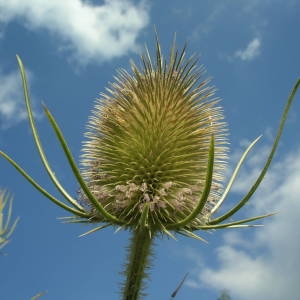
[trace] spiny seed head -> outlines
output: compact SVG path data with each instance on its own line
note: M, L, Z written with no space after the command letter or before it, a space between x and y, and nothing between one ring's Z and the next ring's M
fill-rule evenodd
M194 220L195 224L203 223L217 199L222 188L222 173L226 159L226 125L223 120L222 110L218 105L219 100L213 97L214 89L208 86L208 80L202 78L204 71L203 67L197 67L197 60L193 57L186 59L185 48L180 52L173 46L167 60L162 56L159 44L157 42L155 59L151 58L147 48L146 54L141 56L141 63L139 67L131 61L131 74L123 69L119 70L115 80L96 103L88 124L87 139L83 147L82 164L83 174L88 185L93 194L109 213L125 221L130 226L134 226L140 221L145 203L149 209L148 223L154 228L160 224L164 226L177 222L190 213L198 203L205 185L209 147L212 135L215 140L215 154L212 190L200 215ZM101 215L94 216L101 220Z

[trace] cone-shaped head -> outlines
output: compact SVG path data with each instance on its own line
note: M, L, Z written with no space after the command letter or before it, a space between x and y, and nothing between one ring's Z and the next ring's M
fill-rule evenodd
M226 125L223 120L222 110L218 105L218 99L212 97L215 90L208 86L208 81L202 78L204 71L202 67L198 68L196 58L185 58L185 49L179 51L173 46L167 59L163 57L158 42L154 60L146 48L146 54L141 56L141 63L139 67L131 62L131 73L121 69L107 92L97 99L92 115L87 126L86 141L83 147L82 163L83 173L90 189L98 200L112 214L125 221L131 226L137 225L143 213L145 205L147 205L147 223L153 228L177 222L189 214L198 203L205 184L208 155L211 136L215 138L215 157L212 190L202 211L196 220L197 224L208 214L222 187L222 173L226 159Z

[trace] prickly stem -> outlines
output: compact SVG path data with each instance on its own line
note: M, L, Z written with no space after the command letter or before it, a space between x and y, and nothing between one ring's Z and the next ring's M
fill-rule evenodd
M128 249L128 262L125 269L124 273L126 280L123 289L122 300L139 300L143 296L143 292L142 292L145 287L145 281L148 276L146 271L150 266L151 261L150 260L152 252L153 239L153 235L150 234L148 229L144 227L139 228L132 232L132 236L130 245Z

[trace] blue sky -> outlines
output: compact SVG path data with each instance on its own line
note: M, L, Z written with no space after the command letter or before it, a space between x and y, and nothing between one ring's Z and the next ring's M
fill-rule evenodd
M41 136L51 163L57 175L68 189L75 195L78 188L45 117L42 113L40 102L45 102L62 128L75 157L79 158L86 123L95 100L113 78L118 68L128 68L130 58L136 60L145 43L152 47L154 38L154 25L158 31L163 49L167 51L176 31L178 46L188 41L188 52L201 55L200 61L207 69L207 76L212 77L222 104L230 132L230 165L236 161L249 142L262 133L263 138L251 154L225 206L229 207L245 193L262 165L274 137L284 104L293 85L300 74L300 18L300 2L295 0L211 1L146 1L88 1L76 0L68 1L0 0L0 149L8 153L48 190L55 193L34 147L27 120L15 55L20 54L28 72L33 103ZM163 239L156 242L155 257L146 299L167 299L185 273L189 272L189 277L176 299L216 299L221 289L229 290L233 299L245 300L282 299L299 299L298 280L300 276L300 232L297 228L300 224L300 153L299 130L300 95L298 94L289 116L280 146L268 175L249 205L242 211L241 216L250 216L279 210L279 215L263 221L265 227L245 229L234 229L201 234L209 241L209 245L180 236L178 241ZM64 224L56 218L66 216L65 212L51 203L30 186L5 160L0 159L0 185L14 194L14 216L21 219L10 243L4 250L7 255L1 256L0 289L4 300L28 299L40 291L47 291L43 299L117 299L128 238L127 232L114 233L110 228L82 238L77 236L91 228L83 225Z

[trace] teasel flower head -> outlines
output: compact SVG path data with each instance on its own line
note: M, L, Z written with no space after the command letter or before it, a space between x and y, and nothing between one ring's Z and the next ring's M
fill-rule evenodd
M105 94L97 99L87 127L87 140L84 144L82 157L83 175L91 191L108 212L122 220L130 227L137 227L143 217L150 231L156 231L177 223L191 214L197 205L206 185L209 153L212 141L214 141L214 163L211 183L211 191L198 214L187 224L186 228L195 228L206 223L211 210L215 205L222 191L223 173L226 160L227 129L218 99L214 98L214 88L209 86L209 80L204 78L204 67L198 67L196 57L186 58L185 48L181 51L177 51L174 44L168 57L164 59L158 41L156 47L156 57L152 59L148 50L142 55L139 66L131 61L131 73L121 68ZM95 217L103 220L102 216L95 211ZM90 204L88 198L82 197Z
M21 59L17 56L20 69L29 121L37 149L43 164L51 180L66 201L59 200L38 184L24 169L5 153L0 151L1 155L17 169L32 185L53 202L74 215L66 219L71 222L102 223L94 231L110 225L133 230L140 228L147 229L149 234L159 232L174 237L171 231L198 238L194 231L233 227L246 227L247 223L268 216L264 215L236 221L224 222L229 219L247 203L263 179L274 155L291 105L300 83L299 79L293 88L286 104L272 148L261 172L247 194L229 210L221 215L215 216L228 194L243 162L260 137L254 140L245 151L225 186L223 173L227 159L227 128L218 99L214 97L214 89L205 77L204 68L198 66L198 60L193 56L187 58L186 47L178 51L175 40L168 55L164 57L157 37L155 53L152 57L146 47L145 54L141 55L139 65L131 61L131 72L121 69L105 93L96 101L94 109L88 123L81 161L81 169L78 168L58 124L48 109L44 107L45 112L64 152L80 188L80 197L73 197L63 187L49 163L38 133L31 107L25 70Z
M4 152L0 151L1 155L10 163L39 191L53 202L73 215L64 219L68 222L91 223L101 224L82 235L88 234L108 226L127 229L132 233L131 243L128 249L128 258L124 273L123 300L139 300L142 294L143 285L152 252L153 238L159 234L175 238L174 232L202 240L194 231L203 230L256 226L247 223L272 215L268 214L235 221L228 221L247 203L262 181L268 169L278 145L289 110L300 84L300 78L295 84L287 101L272 148L260 173L246 195L227 211L215 216L221 206L227 197L240 168L251 150L261 137L256 138L246 149L225 186L223 173L227 159L227 128L218 99L213 97L214 91L205 77L203 67L198 67L196 57L186 57L186 49L178 50L174 42L169 55L164 58L157 38L155 55L151 56L147 48L138 65L131 62L131 72L121 69L108 89L96 102L93 112L89 120L81 160L81 169L78 168L59 126L48 109L44 107L45 112L64 152L79 186L79 197L74 197L68 193L60 182L49 163L38 133L31 107L26 75L22 61L17 57L20 69L29 121L36 146L42 162L51 180L65 200L65 202L53 196L28 174L23 168Z

